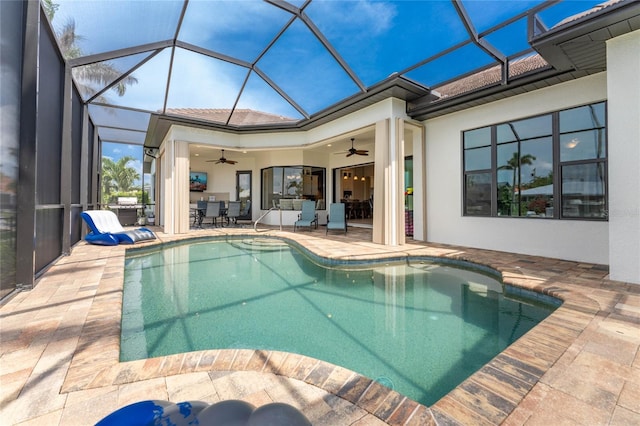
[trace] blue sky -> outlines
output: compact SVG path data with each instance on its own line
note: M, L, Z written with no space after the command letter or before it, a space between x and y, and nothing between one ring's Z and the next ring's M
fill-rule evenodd
M297 19L263 57L259 55L293 15L271 5L257 0L229 1L194 1L189 3L178 39L246 62L253 63L286 92L308 113L314 113L358 92L357 85L322 46L307 26ZM469 38L450 1L374 1L370 0L328 1L315 0L305 9L305 13L326 37L366 87ZM181 1L145 1L60 0L53 27L59 28L72 17L76 23L77 33L83 37L79 44L85 54L95 54L173 38L182 6ZM250 69L176 48L167 107L231 108ZM124 98L110 97L114 103L155 111L163 107L172 51L168 49L134 72L139 84L130 87ZM476 46L469 46L465 52L442 60L437 65L413 71L410 77L425 85L432 86L489 63L492 59ZM502 1L477 1L462 1L476 30L480 32L541 2L520 0ZM261 79L252 72L250 84L240 101L243 107L300 118L299 114ZM526 49L526 21L524 19L486 38L508 55ZM588 9L599 1L573 0L550 8L540 14L549 26L567 16ZM138 55L134 58L124 58L113 61L124 71L147 55Z
M360 89L305 24L297 19L261 57L263 51L291 18L291 14L270 4L256 0L226 1L191 0L185 14L178 40L243 61L246 67L176 47L171 68L172 50L166 49L134 71L138 83L128 87L125 96L119 97L111 92L106 94L110 103L154 112L162 110L166 95L168 108L233 108L244 81L248 80L237 106L299 119L304 117L250 68L252 63L285 92L309 115L356 94ZM445 49L467 40L469 36L450 1L313 0L304 12L327 39L366 88L396 72L401 72ZM170 0L127 1L121 0L58 0L59 8L52 23L57 31L72 18L75 22L80 46L84 54L96 54L174 38L183 2ZM459 51L409 72L406 76L429 87L491 63L493 59L475 45L469 44ZM530 0L463 0L463 4L475 28L479 33L542 2ZM525 18L487 37L488 41L506 55L512 55L528 48ZM541 12L540 17L550 27L568 16L588 9L601 1L575 0L562 2ZM144 53L112 60L111 64L123 72L150 55ZM117 158L128 150L116 147L105 149L104 155ZM172 71L168 94L165 93L170 69ZM303 5L303 1L291 1L296 6Z

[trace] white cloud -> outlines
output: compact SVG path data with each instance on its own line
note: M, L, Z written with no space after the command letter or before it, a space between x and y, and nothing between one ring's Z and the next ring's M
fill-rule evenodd
M322 29L327 36L342 37L346 36L351 37L355 36L359 38L364 37L369 38L373 38L385 33L391 29L394 24L394 20L398 14L396 7L393 4L379 1L359 0L357 1L335 2L329 1L312 3L311 7L313 11L313 15L322 16L323 25Z
M214 40L221 35L234 34L247 36L248 31L255 35L261 33L272 33L274 16L279 14L284 17L289 15L278 8L267 3L254 1L237 1L231 2L208 2L194 1L190 2L178 38L190 42L196 41L200 42Z

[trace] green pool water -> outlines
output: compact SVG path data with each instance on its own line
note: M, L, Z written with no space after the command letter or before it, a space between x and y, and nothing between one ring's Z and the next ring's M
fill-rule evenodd
M190 243L128 256L126 260L122 319L121 360L126 361L198 350L231 348L276 350L298 353L339 365L376 380L425 405L431 405L552 312L558 305L545 300L505 294L501 283L487 273L418 260L409 262L362 264L355 266L324 267L314 262L299 250L279 240L263 238Z

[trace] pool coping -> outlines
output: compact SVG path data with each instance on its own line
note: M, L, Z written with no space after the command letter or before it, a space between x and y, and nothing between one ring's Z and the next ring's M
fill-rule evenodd
M340 241L328 242L311 234L283 232L273 230L258 235L282 238L294 242L315 255L341 262L348 260L372 260L426 256L445 261L463 261L491 268L500 273L505 284L561 299L564 303L548 317L433 405L426 407L370 379L338 366L301 355L275 351L253 350L207 350L119 363L120 324L125 246L112 247L104 261L104 271L78 341L79 350L74 353L62 387L63 393L186 373L207 371L250 371L275 374L303 381L348 401L389 424L470 424L499 424L512 416L525 397L576 340L601 309L599 303L579 289L607 286L613 290L630 291L629 284L606 281L606 270L599 265L557 260L443 245L416 243L392 248L365 242L350 244ZM256 237L257 233L246 230L217 230L201 236L226 235ZM192 234L170 236L159 234L158 244L194 239ZM73 249L99 252L103 247L87 246ZM537 264L546 265L541 271Z

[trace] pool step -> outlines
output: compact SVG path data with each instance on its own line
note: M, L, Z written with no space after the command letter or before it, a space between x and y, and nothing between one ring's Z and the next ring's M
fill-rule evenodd
M279 250L289 246L286 242L280 240L267 238L252 238L248 239L244 239L239 241L230 241L230 243L239 248L249 250L270 251L275 250Z

